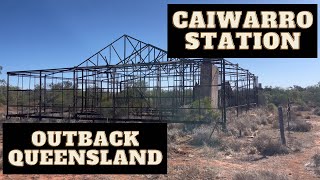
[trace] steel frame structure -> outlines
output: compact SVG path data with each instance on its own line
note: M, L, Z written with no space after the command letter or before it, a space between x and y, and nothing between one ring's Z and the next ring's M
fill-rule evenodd
M76 119L116 121L185 122L183 123L210 122L212 113L217 113L221 116L217 121L226 126L226 112L231 108L236 108L237 112L243 109L247 109L258 103L258 77L246 70L224 59L196 59L168 58L166 51L124 34L119 38L84 61L77 66L68 68L49 69L7 72L7 117L34 118ZM206 99L197 96L203 92L194 90L199 84L201 76L201 67L205 62L217 67L219 71L218 84L210 84L218 89L218 107L212 107L206 103Z

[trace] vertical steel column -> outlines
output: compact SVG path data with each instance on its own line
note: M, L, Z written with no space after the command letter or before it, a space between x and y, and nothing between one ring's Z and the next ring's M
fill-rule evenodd
M44 114L46 111L46 101L47 103L46 98L46 76L48 75L45 75L44 78Z
M103 80L101 80L100 94L100 115L102 115L102 99L103 95L102 97L103 93Z
M17 89L16 94L17 98L16 99L16 105L17 109L16 107L16 113L19 114L20 114L19 107L19 92ZM17 87L19 87L20 83L19 84L20 79L20 75L17 75L18 79L17 83Z
M6 113L6 117L8 120L9 110L9 83L10 77L9 79L10 75L11 74L7 73L7 100L6 98L7 104Z
M34 81L34 85L33 83L34 88L33 95L33 109L35 113L37 107L36 106L36 85L35 87L36 83L36 77L35 75L33 79Z
M28 96L28 107L29 105L28 110L28 117L31 112L30 108L31 110L31 77L32 79L31 74L30 72L29 80L29 84L28 91L29 91Z
M116 104L114 103L116 103L115 96L115 72L116 74L115 70L117 69L113 68L112 71L112 94L113 108L113 118L115 118L116 114L115 108Z
M141 120L142 118L142 111L143 103L141 100L139 104L140 104L139 116L140 114ZM140 67L139 76L139 82L142 82L141 75L142 77L142 67ZM139 86L139 90L140 92L142 87L140 86ZM145 83L145 80L143 82L145 86L146 81ZM145 87L146 89L148 88L146 87ZM136 56L135 57L136 59ZM135 61L136 63L136 60Z
M222 128L225 132L226 130L226 104L226 88L225 73L225 61L226 60L222 59L222 78L223 82L222 80L223 85L222 88L223 88L222 90L223 94L222 92L223 98L222 96L223 102L223 116L222 114L223 120Z
M123 74L124 83L127 83L127 87L125 88L124 86L124 88L126 92L126 97L125 99L127 103L127 118L129 119L130 114L129 110L130 112L130 104L129 91L129 87L127 79L126 80L127 76L126 72L127 68L125 66L124 69L124 76ZM131 81L133 81L132 84L133 94L135 89L134 85L135 83L134 84L134 79ZM121 78L120 80L120 88L121 86ZM139 82L140 85L138 86L141 86L141 82ZM134 94L131 95L134 96ZM129 69L128 70L129 72Z
M249 86L248 93L248 111L250 109L251 97L251 93L250 95L251 91L250 93L251 85L251 74L248 70L249 74L249 81L248 88Z
M239 66L240 65L236 64L236 104L237 118L239 114L239 84L238 86L239 77L238 72Z
M81 112L83 112L84 106L84 71L82 68L81 73L82 71L81 85L82 83L81 96Z
M22 93L21 91L22 97L21 96L22 101L21 99L21 107L22 105L21 110L22 116L24 114L24 110L23 112L24 107L24 103L23 98L24 94L23 87L23 75L21 75L21 80L22 78L21 83L22 83L21 86L22 84L21 90L22 88Z
M256 96L256 103L258 107L259 105L259 84L258 77L257 75L255 80L256 84L256 88L255 86Z
M247 80L246 85L246 111L250 110L249 109L249 87L250 89L249 84L249 77L250 79L249 75L249 71L247 69L246 72L246 82Z
M185 105L185 100L184 102L185 94L185 87L184 89L185 84L183 83L185 83L184 80L185 82L185 77L183 76L185 76L184 72L185 68L184 66L185 66L183 59L182 62L182 105Z
M252 82L253 86L252 84L253 88L253 100L252 98L254 104L255 103L256 105L256 77L253 73L252 79L253 77L253 84Z
M85 75L86 73L85 86L85 97L84 108L86 112L88 109L88 97L89 99L88 94L88 71L86 68L86 72Z
M159 108L160 114L160 120L161 122L163 118L162 115L163 117L162 108L162 104L161 89L161 70L160 66L158 66L159 72L158 76L159 88L159 92L160 104Z
M74 68L73 73L73 116L75 116L76 108L76 98L77 100L76 95L77 97L76 90L76 71Z
M94 95L92 99L92 110L93 108L96 112L97 104L97 71L95 71L97 70L93 71L94 75L93 79L94 77Z
M127 36L125 35L123 39L124 39L124 53L123 62L125 60L126 56L126 42ZM125 61L124 63L126 63Z
M192 93L193 98L192 96L192 101L195 101L196 97L196 92L198 87L196 87L196 81L194 69L194 64L190 64L192 65L192 78L193 82L192 80L193 85L192 83L193 91L192 90L193 95Z
M40 91L39 89L40 93L39 106L39 120L43 119L42 118L42 71L40 71Z
M62 109L61 116L63 120L64 116L64 74L62 70L62 76L61 74L62 80L62 84L61 82L62 86L61 85L62 92L62 102L61 111Z

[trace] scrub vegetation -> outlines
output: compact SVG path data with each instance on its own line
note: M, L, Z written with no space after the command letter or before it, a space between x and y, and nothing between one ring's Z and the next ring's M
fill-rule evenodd
M319 84L306 87L295 86L286 89L277 87L265 87L260 91L259 100L261 104L258 108L251 109L247 111L241 111L237 117L235 109L229 109L227 115L227 131L222 131L218 122L219 112L208 111L201 117L212 123L204 124L168 124L168 175L130 175L131 179L217 179L232 179L236 180L249 179L271 179L275 180L296 179L310 179L319 176L319 153L315 153L316 143L319 138L320 122L320 82ZM286 142L286 146L280 143L280 138L277 106L283 106ZM5 113L4 108L6 104L6 84L5 80L0 80L0 115ZM205 99L200 102L190 102L190 106L210 107L209 100ZM99 179L129 179L125 174L123 178L117 175L99 175ZM199 118L191 111L186 113L185 119L192 121ZM291 102L291 118L289 122L286 112L289 99ZM18 120L12 119L11 122L38 122L32 119L24 120ZM69 83L63 84L52 84L57 88L71 86ZM309 161L312 166L312 171L308 171L304 166ZM105 106L110 106L113 104L105 96ZM4 178L13 179L20 177L13 175L9 175ZM59 101L59 96L52 97L55 101ZM65 179L73 179L76 177L71 175ZM139 98L135 103L143 104ZM38 175L39 178L44 177L45 179L47 175ZM17 98L12 94L11 100ZM132 88L132 94L137 94ZM89 175L85 178L94 178ZM185 113L181 111L181 116ZM58 120L53 122L63 122ZM141 92L144 93L153 93L151 92ZM67 94L63 96L72 96Z

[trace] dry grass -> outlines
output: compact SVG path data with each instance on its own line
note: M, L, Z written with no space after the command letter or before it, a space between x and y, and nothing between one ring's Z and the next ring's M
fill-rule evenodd
M276 121L276 118L272 109L272 107L270 111L268 108L256 108L256 109L248 111L247 113L243 113L238 116L240 117L232 117L229 122L228 127L232 135L239 136L252 136L255 131L256 131L262 127L271 124L275 121Z
M309 106L305 104L300 104L302 105L298 105L295 109L297 111L310 111L311 110L311 106L310 108Z
M269 171L246 171L244 172L239 172L234 175L233 180L288 180L288 177L283 175L274 173Z
M3 153L1 148L0 153L0 157L1 155L0 160L0 172L3 168Z
M266 107L268 112L275 113L277 112L277 108L276 105L272 104L274 103L269 103Z
M316 175L317 174L319 177L320 175L320 153L316 153L318 154L313 155L311 158L310 166L312 167Z
M280 143L279 139L275 139L269 135L265 134L261 134L253 140L253 145L261 154L266 156L270 156L278 154L288 154L289 152L288 148L284 146Z
M183 166L183 167L175 177L170 177L169 175L168 179L186 180L189 179L214 179L218 176L218 172L216 169L210 168L206 168L204 169L197 166Z
M234 138L229 138L231 139L226 139L224 142L225 148L228 149L229 149L235 152L240 152L242 149L244 145L242 141L239 140Z
M312 125L304 120L292 120L294 121L290 121L289 124L289 129L290 131L301 132L309 132L311 130L312 126Z
M315 154L312 158L313 162L315 166L320 168L320 152L319 154Z
M259 135L260 129L264 130L272 127L272 123L278 123L275 116L269 112L270 110L262 108L258 108L239 115L239 117L234 116L228 117L231 119L227 126L229 131L227 134L223 133L214 133L210 139L211 130L212 132L211 126L203 126L193 129L193 130L190 136L193 138L189 141L189 145L200 147L208 146L208 147L216 149L220 151L238 153L243 154L255 154L259 151L261 155L270 156L278 154L289 154L289 149L281 144L278 137L272 137L265 134ZM243 136L247 136L253 138L252 142L245 138L240 138Z
M216 149L208 146L206 145L204 146L202 146L197 152L203 156L205 156L207 158L214 158L216 159L220 157L218 152L220 151Z
M190 145L197 146L202 146L206 145L212 147L221 147L223 141L221 137L214 136L214 135L210 137L212 131L213 130L209 128L204 126L200 126L202 127L196 128L194 129L191 135L192 138L189 142Z
M316 107L313 111L313 114L318 115L316 116L320 116L320 107Z
M177 128L172 128L168 127L167 134L168 144L172 143L176 143L179 139L180 137L185 135L181 129Z
M168 124L167 129L167 149L168 155L169 157L176 152L179 147L178 145L181 140L183 140L184 137L186 137L186 133L182 130L184 128L180 126L172 124Z
M219 175L219 171L217 169L213 168L205 168L194 165L188 166L169 166L168 173L167 175L143 175L144 179L150 179L169 180L183 180L200 179L209 180L213 179L217 179Z

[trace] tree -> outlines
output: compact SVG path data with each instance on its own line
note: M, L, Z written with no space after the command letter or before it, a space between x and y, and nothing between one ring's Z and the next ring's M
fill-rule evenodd
M0 105L3 104L7 103L6 102L6 97L5 99L6 95L6 89L5 91L6 85L5 87L6 83L5 80L1 79L0 80ZM0 75L2 72L3 67L1 65L0 67Z
M5 80L4 79L0 79L0 86L5 86ZM3 67L1 65L0 67L0 74L1 76L2 72Z

